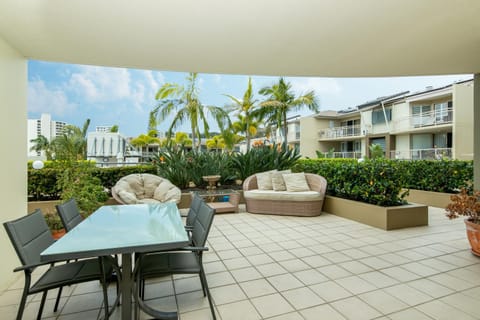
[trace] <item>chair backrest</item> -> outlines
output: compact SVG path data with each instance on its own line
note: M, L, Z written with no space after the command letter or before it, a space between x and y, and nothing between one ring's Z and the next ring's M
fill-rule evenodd
M203 201L201 197L196 193L193 193L192 198L191 204L186 218L186 226L191 227L193 227L195 222L202 203Z
M73 197L66 202L62 204L56 205L56 209L65 228L67 232L71 230L83 220L76 202Z
M40 263L40 254L55 241L40 209L36 209L33 213L12 221L3 224L11 241L20 260L23 265L28 265Z
M206 241L214 218L215 210L206 204L202 199L197 217L193 226L192 235L192 241L194 246L198 246L202 247L205 246Z

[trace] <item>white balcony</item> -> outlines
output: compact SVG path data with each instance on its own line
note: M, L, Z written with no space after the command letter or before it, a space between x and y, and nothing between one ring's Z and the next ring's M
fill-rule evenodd
M362 135L361 132L360 125L355 125L351 126L346 126L336 127L325 129L323 129L319 131L319 135L320 139L332 139L348 137L358 137Z
M431 111L413 115L396 120L392 121L394 131L401 131L427 127L451 124L453 120L453 108L446 108L448 109L441 110Z
M452 159L452 148L429 148L427 149L421 149L399 150L392 150L390 153L391 159L399 159L422 160L433 160Z
M324 152L323 154L325 158L350 158L359 159L362 157L362 153L359 151L349 151L347 152Z

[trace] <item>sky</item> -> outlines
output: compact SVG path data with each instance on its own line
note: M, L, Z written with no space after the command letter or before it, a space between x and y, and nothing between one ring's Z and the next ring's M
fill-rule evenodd
M30 60L28 66L28 119L38 119L42 113L50 113L53 121L61 121L81 127L87 118L92 120L88 131L94 131L96 126L118 125L120 133L131 138L147 132L149 113L157 104L155 94L164 83L185 84L187 73L104 67L58 63ZM459 75L408 77L380 78L339 78L285 77L287 81L291 83L293 91L298 95L314 90L319 100L320 111L345 109L354 107L382 96L390 95L404 91L417 92L425 90L426 86L441 87L459 81L473 78L473 75ZM198 81L200 92L200 101L205 105L225 106L231 102L227 94L241 99L247 87L249 75L199 74ZM278 82L279 76L252 76L252 83L256 99L260 100L265 97L258 94L258 90ZM171 123L170 118L158 125L158 131L166 131ZM289 114L289 116L312 114L307 109ZM175 130L189 132L190 127L186 124ZM216 129L213 120L209 123L212 132Z

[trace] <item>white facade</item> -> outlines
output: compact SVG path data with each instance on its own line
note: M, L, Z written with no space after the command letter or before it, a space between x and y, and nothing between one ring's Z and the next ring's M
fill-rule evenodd
M52 141L56 137L62 134L63 128L67 125L65 122L57 121L52 121L50 114L42 114L40 119L28 119L27 128L27 155L29 159L39 159L46 160L45 151L37 152L29 150L35 145L30 141L36 138L40 135L44 136L49 140L47 141Z
M117 132L96 131L94 132L89 132L87 136L87 160L96 161L99 166L123 165L125 163L137 163L140 156L138 152L128 143L126 138Z

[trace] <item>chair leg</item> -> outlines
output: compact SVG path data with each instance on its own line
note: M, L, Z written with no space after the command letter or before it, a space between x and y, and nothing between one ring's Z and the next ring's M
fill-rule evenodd
M37 318L37 320L41 320L41 316L43 312L43 310L47 295L48 291L46 290L47 291L43 291L41 302L38 313Z
M106 273L104 267L104 262L103 257L99 257L99 261L102 278L101 276L101 282L103 291L103 295L105 311L105 320L109 319L109 314L108 299L107 284Z
M26 270L25 273L25 280L24 289L22 293L22 297L20 302L19 307L17 314L17 320L21 320L23 316L23 314L25 307L28 294L28 292L30 285L31 278L29 273Z
M202 271L201 273L200 271L199 275L202 287L202 289L204 297L208 294L207 293L206 286L207 288L206 282L206 278L203 277L205 276Z
M205 283L205 287L206 293L211 311L213 319L214 320L216 320L215 310L213 304L213 300L209 290L208 285L205 274L203 268L201 268L200 273L200 278L204 277L203 278Z
M54 308L54 310L52 311L57 312L59 303L60 301L62 291L63 287L59 287L57 296Z

